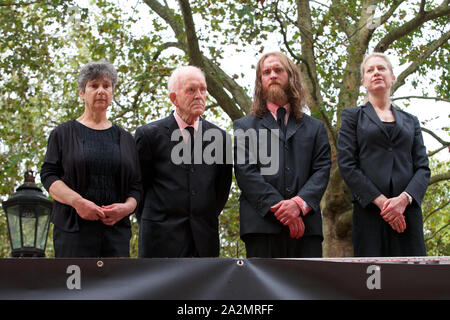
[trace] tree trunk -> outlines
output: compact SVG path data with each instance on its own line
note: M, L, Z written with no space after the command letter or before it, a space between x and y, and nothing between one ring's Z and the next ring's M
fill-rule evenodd
M323 226L324 241L323 244L323 257L349 257L353 256L352 234L351 230L352 220L352 211L351 196L339 172L337 165L337 161L333 160L329 184L322 200Z

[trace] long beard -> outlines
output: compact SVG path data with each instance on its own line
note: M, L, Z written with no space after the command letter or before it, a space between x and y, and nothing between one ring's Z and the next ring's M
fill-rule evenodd
M288 96L284 89L281 86L277 85L271 85L264 93L264 98L266 101L270 101L275 103L280 102L287 102L288 100Z

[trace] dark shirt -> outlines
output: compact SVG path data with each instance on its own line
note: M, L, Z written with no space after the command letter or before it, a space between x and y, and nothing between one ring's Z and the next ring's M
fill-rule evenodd
M84 152L84 145L87 140L80 136L77 129L78 125L76 120L71 120L57 126L51 133L48 140L47 150L41 170L41 181L47 191L53 183L58 180L62 180L68 187L82 195L88 194L87 188L90 182L85 161ZM139 162L137 156L136 145L133 136L122 128L116 125L112 126L118 129L119 137L119 141L120 155L118 155L120 169L116 170L116 192L121 203L125 202L128 197L134 197L139 205L142 189ZM68 232L74 232L79 230L79 217L75 210L70 206L54 201L52 216L52 222L61 229ZM126 217L118 223L123 223L130 227L129 217Z
M391 122L384 121L382 122L390 138L392 137L392 134L394 129L396 125L396 123L395 121ZM390 198L393 197L393 184L392 177L391 177L389 189L389 194L386 195Z
M87 175L88 179L86 189L86 194L82 196L100 206L120 202L120 198L118 194L117 181L120 171L120 153L119 132L118 128L114 126L105 130L98 130L92 129L76 121L76 130L78 135L84 140L83 149L83 154L85 162Z
M394 129L396 125L396 124L395 120L394 122L387 122L383 121L383 124L385 128L389 135L389 137L391 137Z

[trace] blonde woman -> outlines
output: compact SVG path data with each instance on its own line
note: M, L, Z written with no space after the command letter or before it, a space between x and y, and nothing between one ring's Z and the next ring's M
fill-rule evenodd
M427 156L418 118L393 106L390 97L395 78L390 61L387 56L381 53L374 53L365 57L361 65L362 84L367 90L367 102L361 106L345 109L342 114L342 121L338 141L338 164L343 178L352 193L354 206L352 231L355 256L419 256L426 255L423 233L423 220L420 206L426 191L430 175Z

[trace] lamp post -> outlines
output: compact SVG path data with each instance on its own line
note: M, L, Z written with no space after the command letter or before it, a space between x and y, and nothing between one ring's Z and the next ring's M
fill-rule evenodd
M44 257L49 227L50 215L52 208L52 201L47 198L39 187L35 183L35 178L32 171L27 171L24 176L25 181L8 200L1 202L6 216L13 257Z

